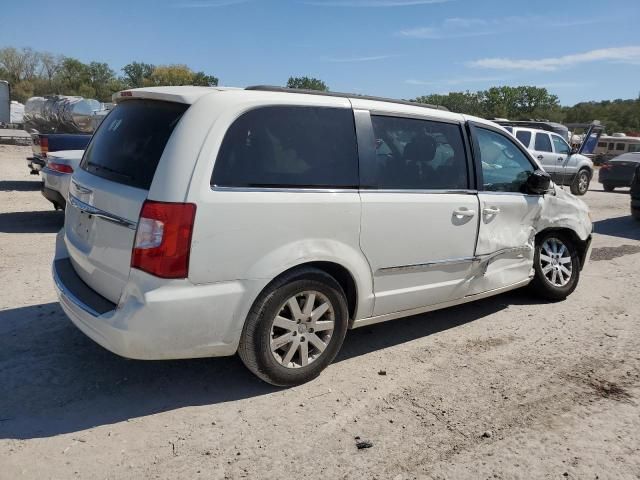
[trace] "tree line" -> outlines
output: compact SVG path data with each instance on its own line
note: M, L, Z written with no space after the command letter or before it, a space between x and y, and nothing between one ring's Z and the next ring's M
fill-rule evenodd
M19 49L8 47L0 49L0 79L10 81L12 99L22 102L32 96L54 94L77 95L106 102L111 101L112 94L123 89L147 86L172 85L191 85L214 86L218 85L218 78L200 71L193 71L188 66L180 64L168 65L156 65L140 62L132 62L122 67L122 74L118 75L107 63L93 61L86 64L77 59L47 52L38 52L28 48Z
M183 64L165 65L156 65L135 61L123 66L120 76L105 63L95 62L84 63L74 58L43 52L38 52L28 48L19 49L9 47L0 49L0 79L8 80L12 87L12 98L21 102L34 95L60 94L77 95L109 102L113 93L128 88L167 85L190 85L217 86L219 80L216 76L193 70ZM532 86L498 86L484 90L425 95L412 99L417 102L444 106L452 111L487 118L506 118L514 120L542 119L564 123L587 123L598 119L606 126L607 133L621 132L640 136L640 99L583 102L572 106L561 106L558 97L544 88ZM329 91L328 85L320 79L304 76L288 78L286 86L292 88Z
M625 100L621 99L613 100L582 102L572 106L561 106L557 96L552 94L545 88L530 86L501 86L475 92L454 92L444 95L428 95L413 99L418 102L445 106L449 110L490 119L495 118L507 118L511 120L520 120L541 119L563 123L589 123L597 119L604 124L608 133L620 132L635 136L640 136L640 98Z

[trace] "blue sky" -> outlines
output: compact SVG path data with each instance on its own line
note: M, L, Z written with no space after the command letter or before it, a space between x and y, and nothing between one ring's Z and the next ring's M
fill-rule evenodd
M571 105L579 101L639 97L640 86L640 0L509 0L113 0L106 2L70 0L23 0L4 3L0 10L0 46L26 46L83 59L108 62L116 71L133 59L156 64L181 63L219 77L222 85L243 86L254 84L284 84L289 76L306 75L322 78L334 90L410 99L428 93L482 89L496 85L541 85L558 95L562 104Z

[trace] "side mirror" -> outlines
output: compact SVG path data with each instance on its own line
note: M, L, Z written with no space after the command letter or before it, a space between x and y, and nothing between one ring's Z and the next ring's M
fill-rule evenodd
M577 154L579 151L579 147L575 146L573 146L572 148L571 146L570 155L572 155Z
M526 182L527 192L533 194L540 195L546 193L550 189L551 183L551 177L546 171L542 170L536 170L530 174Z

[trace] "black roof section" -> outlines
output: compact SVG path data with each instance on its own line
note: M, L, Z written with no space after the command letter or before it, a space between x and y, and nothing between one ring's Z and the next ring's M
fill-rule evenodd
M248 86L244 90L266 91L270 92L291 93L336 97L347 98L354 98L406 105L449 111L446 107L442 106L428 104L394 99L357 94L350 93L332 92L313 90L300 89L265 85Z

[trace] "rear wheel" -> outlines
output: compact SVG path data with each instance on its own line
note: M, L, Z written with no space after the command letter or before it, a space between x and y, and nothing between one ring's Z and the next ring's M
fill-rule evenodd
M604 191L609 192L615 191L614 190L615 187L609 184L603 184L603 187Z
M565 234L558 232L551 232L542 236L536 244L534 263L535 276L530 285L533 291L538 295L549 300L563 300L574 291L578 283L580 272L580 262L577 248L572 240Z
M585 194L588 190L590 182L591 176L587 169L583 169L579 171L570 188L572 194L581 196Z
M247 318L238 350L240 357L249 370L263 380L277 386L291 386L304 383L314 378L333 361L343 342L348 324L348 312L346 299L341 287L331 276L320 270L306 268L292 272L273 282L257 299Z

